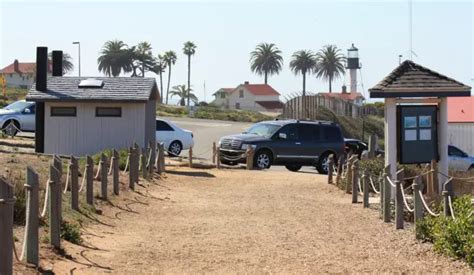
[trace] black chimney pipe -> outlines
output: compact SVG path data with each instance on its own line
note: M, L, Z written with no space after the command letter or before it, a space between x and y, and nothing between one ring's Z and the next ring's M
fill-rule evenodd
M48 61L48 48L46 47L37 47L36 64L36 90L39 91L45 92L47 89L47 83Z
M53 51L52 54L52 75L55 76L62 76L63 74L63 52L61 51Z

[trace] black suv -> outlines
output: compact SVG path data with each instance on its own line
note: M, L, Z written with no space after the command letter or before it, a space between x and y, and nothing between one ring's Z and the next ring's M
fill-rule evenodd
M247 162L245 152L249 146L253 147L255 153L254 158L254 166L261 169L269 168L272 165L285 165L287 169L294 171L298 171L303 165L316 166L318 173L327 174L328 169L327 162L329 154L334 154L336 157L344 153L344 140L340 129L338 125L332 122L318 121L277 120L273 121L266 121L255 124L242 134L227 136L221 138L219 142L220 158L221 163L229 165L234 165Z

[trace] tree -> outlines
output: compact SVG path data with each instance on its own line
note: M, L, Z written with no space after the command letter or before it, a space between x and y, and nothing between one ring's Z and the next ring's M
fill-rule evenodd
M115 77L119 76L121 72L131 72L132 70L133 55L131 53L130 49L128 49L126 44L122 41L116 40L106 41L101 51L101 54L97 60L98 64L98 70L109 76Z
M175 52L170 50L164 53L164 59L167 65L168 69L168 81L167 85L166 102L164 103L168 104L168 97L170 85L171 73L171 67L176 63L177 57Z
M160 89L161 93L160 102L163 103L163 98L164 94L163 89L163 83L162 74L165 72L167 64L165 60L163 55L158 55L158 58L156 59L156 63L153 69L152 70L155 74L159 75L160 79Z
M303 96L307 95L306 94L306 74L315 72L318 69L316 68L317 64L316 57L312 51L308 50L301 50L296 52L292 55L292 59L289 65L290 69L296 74L294 75L302 74L303 78Z
M266 85L268 81L268 75L278 74L282 70L283 59L281 55L281 51L277 48L275 44L271 43L262 43L257 46L255 50L251 52L251 56L250 60L251 64L251 70L259 75L264 75L264 81Z
M155 58L153 57L151 44L147 42L140 42L136 46L129 48L129 54L132 61L131 65L132 69L132 77L136 77L139 76L144 77L146 71L152 71L157 62ZM137 73L137 70L139 70L140 74Z
M172 91L170 93L171 97L176 96L180 97L180 103L179 101L180 106L185 106L186 104L186 99L190 99L196 104L198 103L198 99L191 91L193 90L189 88L186 88L186 85L182 84L184 85L178 85L173 87Z
M326 45L316 55L318 67L316 74L317 77L329 81L329 92L332 93L332 81L335 79L340 77L345 74L344 63L346 59L339 49L334 45Z
M72 62L72 58L69 54L64 52L63 54L62 67L62 74L64 75L70 72L74 69L74 66ZM52 63L52 53L51 51L48 55L48 62Z
M187 86L189 90L191 86L190 81L191 62L191 56L195 54L196 49L196 45L192 42L190 41L188 41L184 43L183 52L188 58L188 79ZM189 93L188 96L187 101L187 105L189 108L190 102Z

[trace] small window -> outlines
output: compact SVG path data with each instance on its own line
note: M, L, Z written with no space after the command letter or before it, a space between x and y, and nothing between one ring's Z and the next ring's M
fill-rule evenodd
M76 107L51 107L51 116L62 117L76 117Z
M169 124L165 122L160 120L156 120L156 130L159 131L174 131L174 130Z
M122 109L119 107L96 107L96 117L121 117L122 115Z
M241 88L241 90L239 90L239 97L242 98L244 97L244 92Z
M236 103L235 105L235 109L240 109L240 103Z
M223 91L220 95L220 96L223 100L226 96L226 95Z

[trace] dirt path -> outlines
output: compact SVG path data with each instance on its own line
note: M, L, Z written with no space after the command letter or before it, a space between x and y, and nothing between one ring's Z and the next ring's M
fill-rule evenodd
M71 254L74 261L61 259L49 264L52 269L60 274L68 273L72 269L81 274L102 272L135 274L156 272L177 273L215 272L222 273L247 273L372 272L473 272L465 264L434 254L430 245L417 242L411 229L395 231L393 224L385 224L380 221L377 211L350 204L350 197L334 187L324 183L325 178L316 174L272 171L242 171L190 170L182 168L168 174L168 179L150 187L148 197L137 194L125 205L105 211L102 221L108 225L96 225L88 229L89 233L85 236L87 248L66 244L66 251Z

